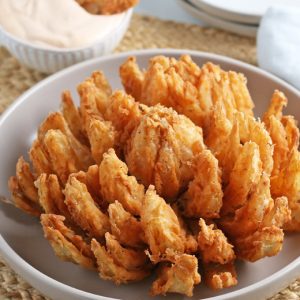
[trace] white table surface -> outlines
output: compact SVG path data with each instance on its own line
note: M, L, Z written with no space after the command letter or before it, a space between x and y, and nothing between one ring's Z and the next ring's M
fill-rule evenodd
M197 19L193 17L186 12L178 5L177 0L140 0L139 5L135 9L136 12L140 14L153 16L158 17L162 19L169 20L174 20L178 22L191 23L200 25L204 26L204 23Z

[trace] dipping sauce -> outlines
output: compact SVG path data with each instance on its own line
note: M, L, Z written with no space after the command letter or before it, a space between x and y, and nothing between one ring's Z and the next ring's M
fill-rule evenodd
M110 33L113 29L118 26L124 17L124 13L112 15L93 15L89 13L74 0L0 0L0 26L7 32L14 36L24 40L30 43L49 48L74 48L87 46L102 39L106 35Z

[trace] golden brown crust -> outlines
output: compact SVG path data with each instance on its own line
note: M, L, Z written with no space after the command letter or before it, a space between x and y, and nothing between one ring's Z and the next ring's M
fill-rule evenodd
M66 136L59 130L49 129L45 135L43 141L48 154L50 159L52 169L58 177L62 183L62 185L66 183L70 174L76 172L80 169L80 164L76 158L75 154L68 141Z
M104 246L102 246L93 238L91 244L92 249L97 261L98 269L100 277L105 280L110 280L114 282L114 283L118 285L122 283L127 283L136 281L140 281L149 275L149 270L147 269L128 270L122 266L118 265L114 260L111 254L106 250Z
M36 177L43 173L49 174L53 172L50 160L50 158L41 140L36 139L33 143L29 151L30 160L31 160Z
M259 149L258 145L253 142L247 142L243 146L239 155L238 156L230 175L228 184L225 189L222 211L222 214L226 214L231 213L245 204L247 200L248 194L255 189L260 179L262 172L262 163L260 158Z
M165 258L168 249L173 251L175 253L183 253L185 249L184 239L178 219L174 211L164 200L164 199L158 196L153 186L150 186L147 191L144 198L141 216L141 220L142 226L145 232L145 237L150 250L151 251L150 256L151 260L155 263Z
M35 178L31 172L29 164L25 161L23 157L20 157L16 165L16 175L18 182L18 184L24 195L27 198L31 201L38 204L38 195L36 187L34 186L34 182Z
M214 225L207 226L204 220L200 218L199 224L200 230L198 236L198 243L202 259L204 263L211 263L226 264L233 261L235 258L235 254L233 250L233 246L229 243L226 237L222 231L218 229L214 229Z
M145 240L144 231L141 222L139 221L133 216L123 208L122 204L117 201L113 202L115 203L110 204L108 208L109 218L112 233L122 245L129 246L135 248L145 248Z
M86 136L82 127L81 117L78 110L73 101L70 91L64 91L62 94L60 109L71 131L77 140L81 142L82 144L87 145L88 145L88 140Z
M141 211L142 203L144 195L144 186L138 183L135 177L127 175L128 171L127 165L118 158L114 150L115 149L109 149L107 153L104 154L103 159L100 165L99 170L99 177L101 189L101 194L104 199L112 204L116 199L121 203L124 209L133 215L140 215Z
M70 214L64 201L65 198L62 192L62 189L59 183L58 177L54 174L50 174L50 175L43 173L38 178L35 182L35 185L38 190L39 202L41 206L46 214L54 214L63 215L67 221L71 220Z
M37 204L33 202L24 195L18 183L17 177L12 175L9 179L8 183L8 187L12 195L13 202L15 206L19 208L25 212L34 216L39 216L41 213L41 208Z
M41 223L43 227L45 237L50 243L57 256L63 260L72 262L80 265L86 268L91 269L95 269L95 259L91 250L90 246L83 240L81 236L77 235L70 229L63 224L65 219L62 215L48 214L41 214Z
M202 136L202 130L191 122L187 117L178 114L172 109L158 105L150 108L141 118L138 124L133 131L125 149L125 154L126 162L131 173L147 187L151 184L155 185L157 191L163 198L170 199L177 197L178 193L187 187L188 183L193 177L193 162L196 155L205 149Z
M234 286L238 283L237 279L237 275L233 263L223 265L219 264L204 264L204 278L206 285L212 289L217 290L219 290L225 288L229 288Z
M150 261L146 254L144 250L140 249L136 249L128 248L123 247L116 238L116 237L107 232L105 235L106 245L107 251L112 257L115 262L122 267L128 270L135 270L143 268L148 268L150 265Z
M73 220L77 224L92 237L99 238L103 237L106 232L110 231L110 227L109 223L108 216L99 209L89 193L85 184L80 182L74 177L70 177L65 187L64 193L66 198L65 202L67 206Z
M201 68L194 63L189 55L182 55L178 60L161 56L153 57L150 61L148 68L144 74L140 71L135 59L131 57L124 62L120 69L120 75L126 91L140 101L148 105L153 105L160 103L168 107L172 107L178 112L186 115L196 124L204 128L205 134L208 125L210 112L211 108L220 100L226 111L227 116L232 122L234 110L238 110L253 116L252 110L254 106L246 85L247 83L245 77L241 74L233 72L225 72L218 66L211 63L207 63Z
M152 296L162 295L166 295L166 293L178 293L186 295L189 297L193 297L193 290L195 285L199 284L201 280L201 276L198 272L198 261L196 257L191 255L185 254L175 255L171 263L161 263L158 270L158 277L153 283L150 292Z
M111 122L106 121L98 119L91 119L86 129L90 144L91 148L91 152L93 157L97 164L100 164L103 158L103 155L108 149L113 148L116 143L117 134L112 125Z
M189 217L217 218L223 203L222 198L223 198L223 194L221 182L221 172L218 165L218 161L209 150L205 150L195 158L194 179L189 184L187 192L183 195L182 200L184 207L184 214Z
M66 121L63 116L59 111L54 113L50 113L40 126L38 130L38 138L42 143L44 140L44 138L48 131L52 129L55 130L60 130L62 134L64 134L71 148L75 154L77 160L80 164L80 169L85 170L91 165L92 165L94 161L91 155L89 148L85 145L81 144L76 138L71 131Z
M289 206L291 210L291 220L284 224L284 229L290 231L300 231L300 208L299 204L300 194L300 152L298 151L299 143L299 130L296 122L292 116L283 116L282 110L287 104L287 99L283 93L276 90L273 95L268 109L264 116L264 121L272 139L275 145L273 159L274 157L274 166L271 179L271 192L274 197L286 196L289 202Z

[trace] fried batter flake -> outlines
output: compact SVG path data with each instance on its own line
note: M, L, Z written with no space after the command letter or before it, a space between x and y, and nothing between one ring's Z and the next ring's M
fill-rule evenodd
M120 202L116 201L108 206L109 220L111 227L111 231L112 233L122 245L123 245L135 248L145 248L145 240L144 231L141 222L136 219L135 217L125 210Z
M110 101L109 99L112 93L111 87L107 79L104 74L100 71L94 71L92 75L80 84L78 85L77 90L80 96L80 113L83 118L83 122L84 126L86 125L85 118L87 113L91 112L98 116L103 116L107 108Z
M221 183L221 172L218 165L218 161L209 150L205 150L197 156L195 162L194 179L190 183L187 191L183 196L182 200L184 204L184 214L189 217L194 217L215 218L219 216L219 212L222 206L223 202L222 203L223 193Z
M197 235L189 228L189 224L187 224L187 219L183 217L182 211L179 206L176 202L171 205L171 206L178 219L180 226L183 237L184 235L185 241L185 253L189 254L193 254L197 252L198 252L198 248Z
M230 174L229 182L225 189L222 211L222 215L234 212L237 209L243 206L246 202L248 198L249 193L255 189L261 177L262 171L262 163L260 159L259 147L256 143L252 142L248 142L244 144L238 157Z
M182 115L179 115L172 109L158 105L150 108L148 112L141 118L139 123L133 131L125 149L125 157L130 173L132 174L146 186L154 184L159 195L168 199L172 199L176 197L180 191L184 189L193 177L193 163L194 157L205 149L202 136L202 130L193 124L189 119Z
M166 203L164 199L158 196L155 190L154 186L150 186L146 192L142 207L141 220L142 226L145 232L145 237L151 252L150 258L155 263L159 262L167 253L168 248L176 253L183 253L185 248L184 241L178 218L172 208Z
M198 272L198 261L196 257L192 255L186 254L181 254L179 255L175 255L171 262L172 263L161 263L158 270L158 277L153 283L150 292L152 296L161 295L166 295L166 293L177 293L185 295L189 297L193 297L193 290L195 285L199 284L201 280L201 276Z
M237 239L235 241L238 246L237 249L237 256L247 261L254 262L264 257L273 256L280 252L282 247L283 241L283 230L274 225L270 227L264 227L258 230L251 235Z
M87 133L91 147L91 151L93 158L97 164L100 164L103 158L103 154L109 149L113 147L116 143L116 133L111 123L111 122L106 121L98 119L91 119L87 128Z
M41 223L43 227L45 237L50 243L56 255L63 260L72 262L80 265L86 268L91 269L95 269L95 259L91 250L90 246L83 240L81 236L77 235L70 229L64 225L65 217L60 215L50 214L41 214Z
M210 264L204 264L204 278L206 285L215 290L220 290L224 288L229 288L234 286L238 284L236 271L233 263L223 264L224 265L219 264L215 264L214 263Z
M88 141L86 135L84 134L84 130L82 127L81 117L78 110L73 101L70 91L64 91L62 94L62 98L60 108L62 114L75 138L84 145L88 145Z
M202 259L204 263L211 263L226 264L232 262L235 258L235 254L232 245L228 241L226 237L223 232L219 229L214 229L214 225L206 225L205 221L201 217L199 222L200 230L198 236L198 243Z
M292 116L283 116L282 110L287 104L287 99L283 93L276 90L273 95L268 110L264 116L264 121L272 139L275 145L273 159L274 157L274 166L271 179L271 192L274 197L286 196L289 202L289 206L291 210L291 220L283 226L285 230L294 231L300 231L300 208L299 204L300 194L300 154L298 150L299 144L299 130L296 122Z
M38 204L38 195L36 187L34 185L34 181L35 179L30 169L30 165L25 161L23 157L19 157L16 167L16 177L20 188L25 197L27 198L31 201Z
M73 220L77 224L92 237L99 238L103 237L106 232L110 230L110 226L108 216L101 211L97 206L95 202L88 191L86 185L77 180L75 177L70 176L64 190L65 198L65 202L67 206Z
M94 239L92 239L91 246L93 252L96 258L100 277L105 280L110 280L114 282L114 283L118 285L122 283L127 283L136 281L140 281L149 275L149 270L147 269L128 270L122 266L118 265L114 260L111 254L106 250L104 246L102 246Z
M124 209L133 215L140 215L141 211L142 203L144 196L144 186L138 183L135 177L127 175L128 171L127 165L118 158L114 150L115 149L109 149L108 152L103 155L103 159L100 165L99 170L99 179L101 188L101 194L104 199L112 204L116 199L121 203Z
M56 112L48 115L48 116L40 126L38 130L38 139L42 142L47 132L52 129L55 130L59 130L65 135L70 146L75 154L77 159L80 164L80 168L85 171L94 162L89 149L86 145L81 144L76 138L71 131L66 121L63 116L60 112Z
M16 176L11 176L8 181L8 187L12 195L14 205L19 208L25 212L34 216L39 216L41 213L41 209L39 205L36 204L38 203L33 202L24 195L20 187Z
M150 265L150 261L146 254L144 250L138 249L126 248L121 245L118 240L114 236L107 232L105 235L106 245L107 251L112 257L115 262L122 267L128 270L135 270L151 266Z
M66 136L59 130L49 129L45 135L43 140L44 144L46 150L49 155L50 160L52 169L59 178L64 185L68 180L69 174L76 172L80 169L80 164L76 158L75 154L68 141Z
M38 176L43 173L49 174L53 172L50 160L50 158L41 140L36 139L33 143L29 151L30 160L31 160L35 174Z
M71 220L70 214L66 205L64 202L65 197L64 196L61 189L58 178L55 174L50 174L50 175L43 173L38 178L35 182L35 185L38 190L39 202L41 206L46 214L52 214L63 215L67 221Z
M144 73L140 71L135 58L131 57L123 63L120 69L120 74L125 90L139 101L151 106L160 103L168 107L172 107L178 112L187 116L196 124L204 128L205 134L208 125L210 109L214 106L217 101L222 101L225 108L227 117L232 121L234 110L242 111L246 114L253 115L252 110L254 106L246 85L247 83L245 78L242 74L238 74L234 72L225 72L220 67L210 63L205 64L201 69L193 62L190 56L186 55L182 55L178 60L161 56L155 57L150 60L149 67Z

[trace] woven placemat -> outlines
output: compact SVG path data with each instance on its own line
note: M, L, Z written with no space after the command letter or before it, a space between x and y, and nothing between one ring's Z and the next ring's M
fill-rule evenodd
M134 15L129 29L116 52L126 51L135 49L156 48L173 48L190 49L211 52L228 56L256 65L256 47L254 39L243 37L219 30L210 28L202 28L196 25L183 24L170 21L163 21L156 18L136 15ZM4 49L0 47L0 113L22 93L37 82L46 77L45 75L21 65ZM47 299L18 276L0 257L0 299L26 299L43 300ZM273 297L272 300L285 299L300 299L300 280L293 283L287 288Z

